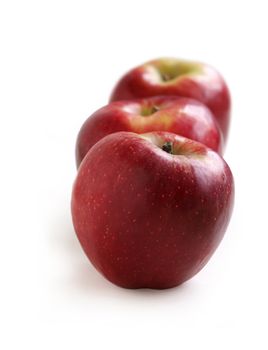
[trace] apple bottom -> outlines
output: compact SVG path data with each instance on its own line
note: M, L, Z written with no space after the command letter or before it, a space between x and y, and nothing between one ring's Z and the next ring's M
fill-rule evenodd
M131 229L126 229L125 234L135 234L135 241L129 238L122 238L114 230L115 234L108 234L113 229L104 229L103 238L96 241L87 237L80 236L79 240L87 256L96 269L111 282L123 288L136 289L142 288L161 289L165 289L175 287L188 280L199 272L206 264L218 246L224 235L224 230L218 232L217 237L211 238L213 231L205 237L199 236L193 242L187 236L187 230L172 226L167 222L164 223L167 229L158 228L152 224L151 229L145 230L143 226L129 222ZM147 219L148 227L151 222ZM173 238L171 232L175 232ZM125 239L130 239L126 243ZM194 234L199 235L195 231Z
M125 257L108 260L100 264L87 254L86 254L93 265L107 280L120 287L128 289L139 289L143 288L158 289L165 289L177 287L185 282L198 273L206 264L217 247L220 242L218 244L213 246L212 252L205 257L201 262L197 262L195 266L193 266L193 255L185 253L186 254L179 259L173 249L167 245L165 248L165 254L163 254L163 247L161 247L161 253L158 255L156 250L150 254L144 254L142 250L140 254L135 253L137 256L135 260ZM174 255L172 260L170 255ZM131 252L129 249L128 256Z
M233 181L230 169L221 157L201 144L172 134L160 132L141 135L125 132L121 132L107 136L92 147L81 164L73 189L72 202L72 213L75 230L85 253L96 268L109 280L116 285L127 288L147 288L162 289L177 286L195 275L207 262L222 239L230 218L233 202Z

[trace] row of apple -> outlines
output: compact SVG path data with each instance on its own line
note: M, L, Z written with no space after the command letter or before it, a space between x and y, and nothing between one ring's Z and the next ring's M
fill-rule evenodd
M83 125L78 135L76 147L76 159L78 170L72 193L72 214L75 231L86 254L96 269L112 282L125 288L167 288L179 285L193 276L205 265L221 241L228 225L232 212L234 197L234 182L230 168L221 156L225 147L229 128L231 103L229 90L222 76L212 67L204 64L174 59L158 59L133 69L124 76L115 87L109 104L95 112Z

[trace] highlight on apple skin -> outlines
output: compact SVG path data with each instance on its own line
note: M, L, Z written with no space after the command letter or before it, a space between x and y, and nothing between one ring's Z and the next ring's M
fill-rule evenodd
M174 95L192 98L197 100L208 106L214 115L222 131L225 142L226 143L229 128L230 120L231 99L228 87L221 74L211 66L204 63L184 60L173 58L160 58L145 63L131 70L121 78L115 87L111 96L110 101L125 100L161 95Z
M191 278L205 266L221 241L227 228L232 212L234 196L234 183L230 168L220 155L198 142L168 132L154 132L142 134L127 132L117 132L104 137L91 148L80 165L73 188L71 208L74 227L78 238L88 258L99 272L114 284L127 288L149 288L162 289L177 286Z
M138 133L144 133L152 131L166 131L181 135L199 142L203 143L210 148L221 154L223 149L223 141L222 134L211 112L206 106L199 102L188 98L169 96L159 96L148 98L113 102L98 110L91 116L87 119L81 128L77 138L76 147L76 162L78 167L88 151L96 142L109 134L120 131L126 131Z

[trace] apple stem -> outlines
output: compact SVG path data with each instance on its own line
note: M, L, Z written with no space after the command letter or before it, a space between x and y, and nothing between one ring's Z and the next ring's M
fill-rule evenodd
M153 114L157 112L157 110L158 112L160 108L158 106L154 105L152 107L151 114Z
M170 141L166 142L165 142L162 147L162 150L170 154L173 154L172 149L172 142L168 142Z
M170 80L171 79L169 75L164 73L162 75L162 80L165 82Z
M160 110L160 108L158 106L154 105L150 106L146 106L142 109L141 114L143 116L150 116Z

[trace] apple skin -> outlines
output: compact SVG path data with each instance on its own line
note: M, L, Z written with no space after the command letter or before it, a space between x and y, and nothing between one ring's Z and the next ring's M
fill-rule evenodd
M129 101L122 101L114 102L98 110L85 121L78 135L76 145L76 162L78 167L89 149L98 141L109 134L120 131L126 131L138 133L144 133L152 131L168 131L197 141L202 143L221 154L223 147L222 135L212 114L206 106L199 102L188 98L165 96L158 96L145 99L140 99Z
M163 132L154 132L142 135L126 132L119 132L104 137L90 149L79 168L73 189L71 207L74 227L79 240L87 256L98 271L114 284L127 288L144 288L163 289L176 286L188 280L203 268L223 238L232 212L234 195L234 184L231 170L221 156L199 143L174 134ZM172 155L163 150L167 144L172 145Z
M230 121L230 116L231 102L230 93L226 83L220 73L210 66L200 62L189 61L172 58L160 58L145 63L131 70L121 78L115 87L109 101L124 100L161 95L174 95L192 98L197 100L203 103L209 107L218 122L223 134L225 141L227 138Z

